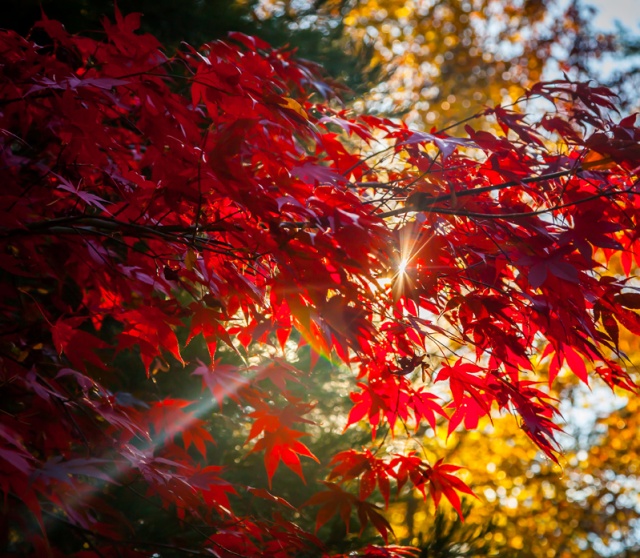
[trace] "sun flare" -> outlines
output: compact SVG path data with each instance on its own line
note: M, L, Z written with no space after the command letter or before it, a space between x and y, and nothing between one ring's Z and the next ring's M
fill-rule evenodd
M409 262L408 258L403 258L400 262L398 266L398 275L401 275L406 273L407 265L408 267Z

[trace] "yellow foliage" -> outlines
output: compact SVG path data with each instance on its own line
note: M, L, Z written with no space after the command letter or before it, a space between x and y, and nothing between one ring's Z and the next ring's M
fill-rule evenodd
M383 62L392 73L390 78L369 96L369 103L387 108L390 101L395 109L408 112L408 120L415 124L421 122L430 127L434 122L440 128L473 114L485 104L496 103L519 96L525 87L538 80L550 55L551 43L541 39L548 30L547 9L544 2L513 3L500 0L449 0L445 2L425 2L398 0L358 1L343 20L347 34L354 38L366 37L375 44L378 62Z
M426 454L448 455L445 460L467 467L464 477L478 497L460 529L480 532L482 526L492 526L481 541L496 555L512 555L525 558L551 557L594 558L599 556L594 540L599 538L601 544L615 544L626 537L639 543L633 531L633 520L640 520L640 401L636 398L628 400L623 411L616 408L625 402L611 396L608 405L604 405L608 388L595 384L590 400L593 425L577 424L578 428L567 427L574 437L568 437L560 467L539 454L511 416L497 417L482 430L457 432L448 438L440 432L424 441ZM409 502L393 506L389 518L403 543L423 542L433 537L434 511L431 501L424 502L415 494ZM569 385L562 392L562 398L580 398L572 392L587 389ZM448 509L446 518L454 524L458 521L454 510Z

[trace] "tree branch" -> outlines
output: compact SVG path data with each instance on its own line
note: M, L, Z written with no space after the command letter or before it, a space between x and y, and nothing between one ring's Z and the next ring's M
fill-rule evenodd
M526 184L546 181L567 176L577 175L587 169L583 166L532 177L526 177L518 181L510 181L493 185L454 192L457 198L467 197ZM435 196L422 195L417 205L406 206L378 214L379 217L384 218L415 212L426 211L445 213L459 214L460 212L454 210L438 209L432 209L432 206L442 202L451 200L451 193ZM486 216L483 214L473 214L469 213L468 216ZM546 212L554 210L550 208L543 211ZM494 215L497 217L503 217L503 215ZM617 192L622 193L626 191Z

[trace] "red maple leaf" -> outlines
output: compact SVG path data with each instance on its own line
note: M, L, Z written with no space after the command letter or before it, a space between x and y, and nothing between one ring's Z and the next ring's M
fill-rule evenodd
M243 376L240 369L236 366L221 364L219 360L209 366L205 365L200 361L198 361L198 367L191 373L195 376L200 376L204 386L208 389L217 402L220 410L222 410L224 401L228 398L240 404L240 392L249 385L249 379Z
M272 478L281 460L289 468L296 473L306 483L303 473L299 456L305 456L310 458L319 463L318 458L301 442L298 439L308 434L302 432L290 429L282 426L280 429L274 432L265 432L262 437L255 444L250 452L264 451L264 461L270 487Z
M429 490L436 506L438 506L443 495L449 501L456 511L461 520L464 521L461 508L461 500L458 491L472 496L477 497L471 489L460 479L452 474L461 469L461 467L442 463L442 458L431 467L427 467L424 473L429 482Z

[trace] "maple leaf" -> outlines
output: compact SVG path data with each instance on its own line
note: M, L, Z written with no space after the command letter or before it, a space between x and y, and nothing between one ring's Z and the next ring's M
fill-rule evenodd
M154 435L153 443L157 446L165 445L173 441L177 435L181 435L186 450L193 445L205 460L207 456L206 441L215 445L215 441L210 432L205 428L206 422L196 416L197 410L185 410L194 403L187 400L180 400L167 398L152 405L145 413L145 417L153 427Z
M192 444L195 447L205 460L207 457L206 441L215 445L215 441L210 432L205 427L205 423L203 420L192 417L189 422L187 427L182 432L182 436L185 449L189 449Z
M292 169L292 175L305 181L321 183L328 183L328 184L345 182L345 178L336 171L324 166L308 161Z
M219 474L223 468L218 466L213 466L209 465L198 470L189 476L189 483L195 488L200 490L205 502L209 506L215 506L221 514L228 515L231 509L228 494L237 494L235 488L228 482L221 478Z
M421 389L412 391L408 404L414 411L416 426L418 430L421 420L425 419L434 431L436 427L436 413L447 419L448 416L440 404L435 401L438 397Z
M443 135L443 137L425 132L411 131L408 138L403 140L400 145L405 144L409 144L430 142L435 144L442 153L443 157L446 159L451 156L457 147L460 146L475 147L475 142L469 139L452 137Z
M272 478L281 460L289 468L298 475L303 482L306 482L303 473L299 456L303 456L308 457L319 463L319 459L301 442L297 440L307 434L303 432L297 431L284 427L275 432L265 432L262 437L255 444L250 452L264 451L264 460L270 487Z
M368 454L354 450L348 450L334 455L329 465L334 465L329 477L330 481L334 478L340 477L344 480L350 480L358 477L365 471L369 469Z
M396 454L390 463L395 473L394 476L397 482L398 494L408 481L411 480L415 487L424 494L424 487L423 462L413 451L406 455Z
M301 117L305 120L308 120L308 116L301 105L296 100L289 97L285 97L277 103L280 105L289 110L293 111L297 115Z
M484 406L482 391L486 388L486 384L483 378L477 375L483 371L481 367L475 364L458 359L453 366L445 364L439 372L436 381L443 381L448 380L455 404L461 403L465 391L477 400L480 405Z
M390 494L390 484L389 479L395 476L394 471L384 459L377 458L368 450L361 452L353 450L337 453L328 465L333 466L328 478L330 480L340 477L343 482L360 477L359 499L363 501L369 497L377 485L385 501L385 505L388 506Z
M377 379L371 384L357 383L362 391L350 393L350 397L355 404L349 414L345 430L351 425L367 417L369 423L373 428L374 437L383 416L392 427L398 418L406 420L408 416L408 406L411 395L405 380L390 374L383 378Z
M48 460L41 468L37 469L33 472L34 477L42 477L48 480L53 479L72 484L72 477L80 475L98 479L114 484L118 484L113 478L97 467L99 465L113 465L112 461L108 459L94 458L77 458L65 461L61 456Z
M361 527L360 533L361 535L370 521L383 538L386 544L388 541L389 534L393 534L393 530L388 520L380 513L375 505L369 502L358 500L356 503L357 514Z
M263 488L259 488L247 487L247 491L254 496L271 501L278 504L288 508L292 510L296 510L296 508L286 500L283 498L275 495Z
M86 364L88 363L100 368L104 369L105 365L101 358L95 352L95 350L105 349L109 346L97 337L78 328L82 324L86 321L84 318L74 318L60 319L52 326L51 331L54 345L59 355L65 354L74 367L81 370L86 370Z
M443 495L449 501L456 511L461 521L464 521L461 508L461 502L460 497L457 492L461 492L476 497L475 493L460 479L452 474L461 469L461 467L442 463L442 458L431 467L427 467L424 473L429 482L429 491L437 508Z
M222 411L224 400L228 398L240 404L240 392L249 385L249 379L241 375L240 370L236 366L221 364L219 360L208 366L198 361L199 366L192 372L192 375L201 377L204 386L210 391L212 395L218 403L218 408Z
M349 533L350 518L352 509L357 501L356 497L345 491L337 484L325 481L321 481L328 489L315 494L302 505L305 506L321 506L317 513L315 528L316 532L325 524L330 520L333 515L339 514L346 528Z
M454 410L449 419L448 436L463 422L465 428L470 430L477 428L480 418L488 415L489 404L485 403L479 403L476 397L465 396L456 403L452 402L448 405Z
M75 186L62 176L52 173L55 176L59 179L60 183L58 188L65 191L70 192L76 195L89 206L95 207L107 214L111 213L105 208L106 201L98 196L89 192L81 190L79 185Z
M557 376L559 371L562 366L563 361L566 362L570 370L583 382L588 385L588 373L587 368L583 359L577 351L572 346L562 345L555 352L551 360L549 367L549 385L551 385ZM548 345L543 355L543 358L554 351L552 345Z
M293 382L297 384L301 383L299 377L301 371L294 366L282 359L274 358L264 365L252 367L256 374L256 380L267 379L282 392L287 392L287 382Z
M336 514L340 516L348 532L349 528L352 509L356 510L360 525L360 535L370 521L387 543L389 533L393 532L390 524L374 504L364 501L343 490L340 486L334 483L323 481L323 484L329 489L315 494L302 506L320 506L316 518L316 532Z
M171 353L180 362L184 364L180 351L177 337L173 328L177 326L182 325L180 320L163 312L161 309L153 307L148 307L141 309L128 311L126 316L122 316L130 326L126 331L126 335L132 336L155 347L164 349Z
M558 448L555 439L555 431L562 432L561 428L553 422L552 418L559 412L546 401L553 398L533 387L533 382L520 381L515 386L501 381L498 388L504 392L506 397L514 406L523 421L522 429L529 437L552 461L559 463L556 454Z
M24 474L28 475L34 467L35 457L29 453L20 440L19 434L14 430L0 423L0 436L4 441L4 447L0 447L0 457Z
M211 362L214 362L218 338L220 337L220 331L223 329L217 321L221 316L220 312L202 305L193 303L191 306L191 328L185 344L189 344L196 335L201 334L206 342Z
M366 141L372 140L373 136L367 127L357 122L340 117L339 115L334 114L330 116L323 116L317 122L325 125L330 124L334 124L340 127L350 135L354 133Z

